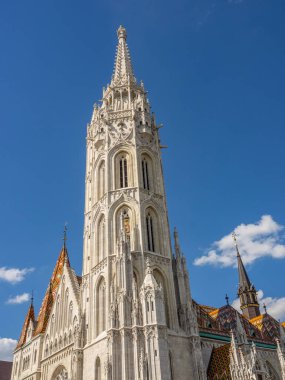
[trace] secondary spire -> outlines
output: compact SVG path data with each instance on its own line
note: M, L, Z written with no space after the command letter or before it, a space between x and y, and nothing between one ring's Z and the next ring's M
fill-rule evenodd
M232 235L234 243L236 249L237 257L238 270L239 280L238 295L240 299L240 307L244 316L249 319L251 319L260 315L259 303L258 303L256 290L254 286L251 282L245 269L242 259L240 255L238 246L235 232L233 232Z
M118 40L117 51L116 55L115 62L114 72L112 78L112 84L115 85L124 84L129 82L136 82L133 72L130 55L127 43L126 44L127 34L126 29L121 25L117 31Z
M240 255L238 246L235 232L232 233L232 234L237 254L238 271L239 275L239 288L243 287L244 288L250 288L251 284L243 263L242 259Z

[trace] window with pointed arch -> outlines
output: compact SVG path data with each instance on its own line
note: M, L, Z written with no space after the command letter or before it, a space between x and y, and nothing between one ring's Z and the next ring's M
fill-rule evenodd
M131 168L130 155L126 152L121 152L116 155L115 160L115 188L123 188L130 187L132 184Z
M96 297L96 319L97 335L106 330L106 283L104 277L102 277L99 282L97 286L95 297Z
M146 210L146 216L145 220L146 228L146 240L147 250L151 252L154 252L159 253L160 251L159 240L159 236L158 219L156 213L150 208Z
M120 243L122 239L126 240L127 241L131 244L131 235L133 228L132 211L129 207L125 206L123 206L117 211L115 216L116 230L116 239L115 244L116 244Z
M152 161L150 157L148 155L144 154L145 155L142 155L141 165L142 173L142 184L144 189L149 191L150 190L153 188L153 172Z
M105 184L105 162L104 160L100 162L97 171L97 181L95 176L95 180L97 184L97 198L98 200L102 198L106 191Z
M153 272L154 277L158 285L161 286L163 292L164 306L165 316L166 326L170 328L169 308L168 301L168 297L167 286L165 278L163 274L157 269L156 268Z
M105 249L106 251L105 244L105 217L106 216L102 215L99 220L98 224L97 233L97 261L98 263L102 261L106 256L106 254Z
M95 363L95 380L101 380L101 364L100 359L101 358L97 357Z

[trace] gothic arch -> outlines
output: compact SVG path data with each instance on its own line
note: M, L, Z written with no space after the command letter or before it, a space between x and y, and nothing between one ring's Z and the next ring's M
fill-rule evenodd
M66 369L63 365L59 365L55 370L51 378L51 380L68 380L68 373Z
M151 191L149 190L155 191L154 170L154 161L150 154L147 152L142 152L140 158L140 162L141 182L141 186L146 190Z
M101 366L101 362L99 356L97 356L95 363L95 380L101 380L101 370L102 372Z
M94 242L96 246L95 252L96 252L95 262L96 264L102 261L106 256L106 241L105 237L106 229L105 216L103 213L98 219L95 229Z
M122 236L122 231L124 234L124 238L130 241L130 248L133 249L137 242L136 240L137 238L135 233L136 229L136 224L134 208L132 206L129 202L122 203L118 202L118 205L113 214L112 224L110 227L111 230L115 231L113 243L115 248L116 249L121 240ZM111 213L112 207L110 210L110 215Z
M124 188L133 187L133 156L129 149L124 148L116 150L112 161L113 163L113 188L116 189Z
M162 254L161 247L161 225L158 214L155 209L151 206L148 206L145 210L145 217L144 221L145 223L145 246L147 251L158 253Z
M279 375L278 375L276 370L275 370L273 365L267 360L265 363L271 380L280 380L280 379Z
M96 327L96 334L97 336L102 332L106 330L106 310L107 306L106 299L106 283L105 279L102 275L99 279L95 289L95 305Z
M153 269L153 274L156 281L159 286L161 286L163 293L163 300L165 312L165 319L167 327L171 328L170 327L170 314L168 301L169 297L169 293L168 284L166 278L166 277L160 269L156 268Z
M96 188L94 193L96 194L95 197L96 200L100 200L102 198L106 191L106 187L105 172L106 168L105 167L105 161L106 160L102 159L95 168L95 179L94 184L96 187Z

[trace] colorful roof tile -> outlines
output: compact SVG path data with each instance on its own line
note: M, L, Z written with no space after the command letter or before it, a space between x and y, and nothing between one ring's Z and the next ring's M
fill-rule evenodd
M53 304L58 287L60 282L63 271L64 266L65 262L69 268L70 264L66 247L65 248L65 244L61 251L57 261L47 290L40 309L37 320L37 326L34 335L36 335L45 331Z
M26 341L27 330L29 325L30 320L32 319L34 325L36 326L33 334L34 336L41 333L45 331L53 304L57 289L59 285L65 262L68 267L70 267L70 264L68 254L65 244L62 249L57 260L53 273L51 277L50 282L41 306L38 316L37 321L35 319L33 303L30 307L26 316L25 320L18 343L16 348L21 347Z
M213 349L209 363L207 373L207 379L210 380L223 380L227 379L229 380L231 379L230 370L230 344L226 344L224 345L219 347L213 348Z
M35 317L33 304L31 302L31 304L26 315L26 316L22 329L21 333L16 349L22 346L26 342L27 332L31 319L34 325L35 323Z
M251 319L250 323L258 328L261 332L265 339L269 336L269 337L274 340L278 337L280 336L280 329L279 322L272 317L272 316L267 313L265 313L261 315Z

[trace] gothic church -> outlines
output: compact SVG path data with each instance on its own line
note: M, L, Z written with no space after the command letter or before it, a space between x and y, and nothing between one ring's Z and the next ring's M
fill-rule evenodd
M13 356L12 380L185 380L227 379L238 380L285 380L285 328L266 312L261 315L254 285L250 282L236 244L239 279L239 295L241 302L242 315L228 304L218 308L199 304L192 299L185 257L181 253L177 231L174 232L174 254L171 245L160 149L159 129L149 105L144 84L136 82L126 41L126 31L121 25L117 31L118 41L114 72L111 81L103 91L102 105L95 105L90 123L87 128L83 261L82 276L78 276L71 267L65 239L37 316L31 303Z

